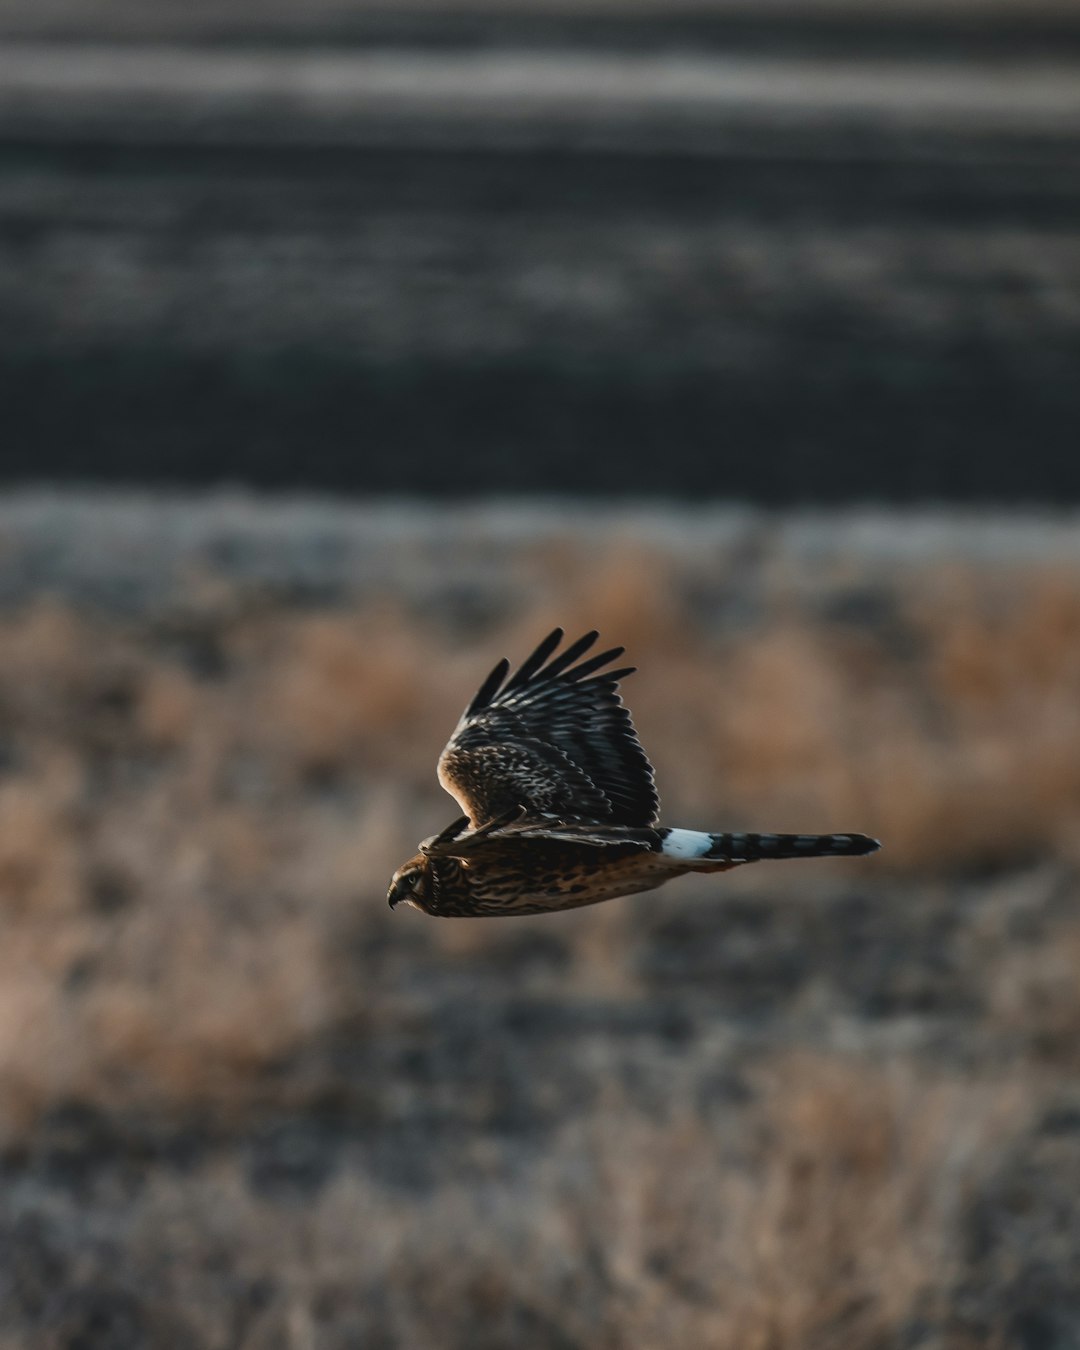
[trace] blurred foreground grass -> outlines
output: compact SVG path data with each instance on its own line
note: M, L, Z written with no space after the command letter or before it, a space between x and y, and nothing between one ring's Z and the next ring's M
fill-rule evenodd
M453 1346L1034 1347L1080 1344L1080 832L1080 551L1067 524L560 510L366 508L22 497L0 509L0 914L0 1142L0 1345ZM765 866L559 917L497 923L440 923L385 908L388 873L455 810L434 781L434 761L462 706L497 657L521 657L555 623L625 644L640 669L624 690L656 768L668 823L726 829L867 830L887 845L867 863Z

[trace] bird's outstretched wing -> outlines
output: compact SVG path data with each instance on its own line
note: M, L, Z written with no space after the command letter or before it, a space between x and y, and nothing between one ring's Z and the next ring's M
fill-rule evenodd
M506 659L497 665L469 705L438 761L439 780L467 814L473 830L523 807L523 818L641 826L656 823L659 804L653 772L617 690L618 681L635 668L605 669L624 652L621 646L580 661L599 636L592 631L554 655L565 634L557 627L511 677Z

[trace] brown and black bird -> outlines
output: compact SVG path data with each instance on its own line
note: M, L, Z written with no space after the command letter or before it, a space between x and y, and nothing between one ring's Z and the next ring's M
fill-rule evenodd
M599 637L594 630L559 652L564 630L555 629L511 677L509 661L500 660L467 708L437 763L439 780L467 814L421 844L419 853L394 873L388 896L391 909L402 902L439 917L527 915L575 908L654 888L686 872L721 872L756 860L868 854L880 845L863 834L712 833L659 826L654 774L617 687L635 667L609 669L625 650L621 646L584 659Z

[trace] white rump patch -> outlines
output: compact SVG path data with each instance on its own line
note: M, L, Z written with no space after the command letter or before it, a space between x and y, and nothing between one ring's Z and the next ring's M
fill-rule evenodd
M701 858L708 853L712 845L712 837L709 833L683 829L671 829L662 846L662 853L667 856L685 859Z

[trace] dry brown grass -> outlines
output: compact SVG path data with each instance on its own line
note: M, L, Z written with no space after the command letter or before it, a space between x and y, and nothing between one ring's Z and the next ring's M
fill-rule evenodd
M490 1161L479 1184L448 1177L434 1194L413 1198L352 1173L340 1176L303 1208L253 1194L231 1165L201 1168L181 1184L166 1174L152 1181L130 1239L139 1274L163 1306L170 1342L251 1347L365 1344L543 1347L568 1344L620 1350L644 1344L736 1350L813 1350L898 1344L915 1309L926 1319L941 1313L957 1271L957 1226L964 1204L1024 1112L1012 1091L988 1084L959 1085L849 1061L806 1056L764 1064L761 1103L743 1122L724 1131L677 1107L664 1119L647 1121L616 1096L581 1121L566 1123L524 1174ZM262 1296L237 1315L236 1289L262 1289Z
M672 1345L784 1350L893 1346L913 1317L936 1319L943 1347L991 1343L948 1319L949 1295L964 1259L958 1226L969 1199L1040 1102L1076 1073L1080 1023L1075 887L1080 785L1080 577L1070 566L910 568L871 583L871 603L844 609L861 578L799 579L767 559L748 574L619 535L506 545L507 572L470 603L471 622L406 589L315 607L227 586L202 586L186 607L128 619L33 596L0 619L0 1135L10 1158L31 1158L44 1123L72 1105L161 1132L198 1125L237 1139L280 1113L314 1120L330 1108L379 1137L416 1112L459 1113L481 1132L463 1166L409 1197L348 1164L299 1209L257 1192L231 1154L203 1158L185 1180L153 1169L115 1239L152 1288L160 1344L241 1345ZM717 901L711 886L581 913L562 925L437 925L385 911L386 876L452 808L433 781L433 759L467 696L498 655L521 655L554 622L626 643L641 670L626 690L660 777L668 820L727 828L864 829L882 835L887 851L863 865L801 873L800 894L884 885L922 907L928 928L910 988L935 988L935 924L954 901L968 912L944 999L960 988L970 1022L942 1064L900 1019L885 1030L849 1003L841 971L816 965L767 1045L724 1016L721 990L650 984L649 944L669 915L689 917ZM522 1069L530 1111L547 1102L528 1040L500 1026L497 1011L523 998L586 1011L571 1057L586 1100L571 1112L552 1079L552 1111L568 1113L511 1165L492 1124L516 1092L483 1075ZM472 1003L493 1009L492 1060L457 1083L458 1048L416 1077L378 1057L390 1044L420 1055ZM673 987L697 1038L687 1052L636 1051L615 1071L615 1041L588 1018L650 1017ZM747 1095L718 1117L696 1104L716 1062L751 1057ZM788 896L797 872L765 869L724 885L733 898ZM343 1087L340 1046L359 1046L379 1069ZM655 1076L649 1104L621 1085L633 1071ZM194 1254L228 1251L232 1284ZM37 1344L68 1344L62 1319ZM985 890L970 879L994 871L1006 879Z
M336 1014L326 941L347 927L384 923L378 898L386 874L450 809L433 782L432 761L471 686L501 652L522 653L556 618L571 630L591 625L626 643L641 668L627 692L658 769L668 818L699 826L868 829L887 841L873 868L903 875L1006 864L1041 856L1075 860L1080 788L1080 578L1046 569L991 577L956 570L926 586L908 577L885 624L808 622L778 599L754 625L726 635L680 603L677 561L622 542L596 560L583 548L535 549L529 563L555 591L463 650L441 624L424 624L390 601L323 613L229 604L203 619L222 649L223 674L202 678L164 651L154 631L39 603L7 618L0 629L0 706L14 762L0 784L0 904L12 929L0 957L10 1050L1 1060L7 1111L24 1120L57 1090L115 1092L117 1076L182 1098L223 1077L235 1083ZM40 1003L31 1040L11 1030ZM482 931L457 936L468 948L489 941ZM610 949L607 917L591 918Z

